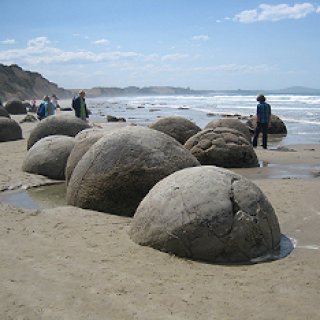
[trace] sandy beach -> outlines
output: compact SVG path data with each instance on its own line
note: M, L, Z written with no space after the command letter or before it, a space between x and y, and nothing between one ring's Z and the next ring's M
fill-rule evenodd
M320 316L320 235L320 145L287 145L281 149L264 150L259 147L256 151L262 166L258 168L233 170L254 181L269 199L278 217L282 234L291 239L296 248L286 257L280 260L249 265L218 265L186 260L146 247L142 247L132 242L127 233L131 219L68 206L32 210L20 208L0 202L0 242L1 249L0 272L0 318L5 320L14 319L34 320L39 319L66 319L70 320L91 319L162 319L222 319L259 319L318 320ZM21 168L25 156L28 135L36 123L21 123L24 140L0 143L0 189L2 194L9 189L24 189L53 182L45 177L22 172ZM18 121L22 116L12 117Z

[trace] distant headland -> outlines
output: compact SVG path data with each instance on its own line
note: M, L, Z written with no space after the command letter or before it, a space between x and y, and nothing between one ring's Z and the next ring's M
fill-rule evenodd
M0 98L4 101L15 99L25 100L40 99L45 95L56 95L61 99L71 98L76 95L79 89L65 89L46 79L40 73L23 70L20 66L14 64L7 66L0 63ZM249 90L244 90L240 89L234 90L195 90L188 88L184 88L168 86L158 86L142 87L130 86L125 88L111 87L96 87L88 89L82 88L86 90L88 97L128 96L151 95L203 95L222 94L255 95L261 92L268 94L287 94L320 95L320 89L313 89L300 86L296 86L278 90L265 90L261 89Z

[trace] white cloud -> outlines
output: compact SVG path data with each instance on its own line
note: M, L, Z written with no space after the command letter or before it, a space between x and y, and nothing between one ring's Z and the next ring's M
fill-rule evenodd
M287 4L280 4L276 5L262 4L256 9L249 10L245 10L236 15L233 20L238 21L244 23L250 23L260 21L278 21L286 19L301 19L312 13L318 13L320 12L319 8L310 3L302 3L298 4L291 6Z
M8 39L0 41L0 44L9 45L15 44L16 43L15 39Z
M219 72L219 71L223 72L238 73L238 72L243 73L254 73L259 72L270 71L272 68L268 66L263 64L261 65L247 65L229 64L226 64L222 65L213 66L201 67L197 67L193 69L193 71L204 72Z
M0 50L0 62L9 64L13 63L32 66L43 64L75 62L79 63L102 62L106 62L111 63L116 61L123 65L127 62L131 62L136 61L140 62L155 61L162 61L166 62L175 61L188 57L188 55L181 53L170 54L166 55L152 54L147 55L142 53L131 51L113 51L95 52L84 49L76 51L66 51L57 47L53 46L51 41L46 37L38 37L28 41L25 48L6 50Z
M177 53L175 54L171 54L162 56L161 59L163 61L174 61L184 59L188 57L188 55L186 54Z
M192 39L192 40L197 41L205 41L209 40L209 36L207 35L195 35L197 36L193 36Z
M104 39L100 39L93 42L94 44L101 45L106 45L110 44L110 41L106 39L102 38Z

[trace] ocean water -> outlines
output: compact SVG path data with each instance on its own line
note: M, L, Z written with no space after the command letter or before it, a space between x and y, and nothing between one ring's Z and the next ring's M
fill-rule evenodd
M162 117L171 116L182 116L192 121L202 128L210 121L232 115L237 115L243 117L254 115L256 111L256 96L250 95L232 95L220 94L222 95L198 96L151 96L123 97L87 98L87 104L92 113L91 118L92 121L106 121L106 116L111 115L117 117L122 117L129 121L144 125L148 125ZM276 144L280 145L291 144L299 144L320 143L320 96L304 95L286 95L267 95L267 102L272 106L272 112L283 120L287 128L288 132L287 136L276 139Z

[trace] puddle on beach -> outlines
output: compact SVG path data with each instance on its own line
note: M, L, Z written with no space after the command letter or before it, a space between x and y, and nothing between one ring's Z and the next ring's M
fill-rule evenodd
M33 188L26 190L20 190L7 191L0 193L0 202L1 202L20 208L35 209L39 209L52 208L66 205L66 190L65 183L60 183L58 184L50 185Z
M283 259L287 257L294 249L294 241L283 234L281 234L280 239L280 249L279 253L273 255L271 254L256 258L251 260L252 263L256 263L265 262Z
M253 180L260 179L306 179L315 178L319 177L320 173L320 169L319 165L295 164L278 164L268 163L263 161L259 161L259 167L253 168L243 168L231 169L235 172L244 176L249 179Z
M66 188L65 183L43 186L26 190L17 190L7 191L0 193L0 202L5 203L18 208L33 209L40 209L53 208L66 205ZM251 263L259 263L272 261L282 259L288 256L294 249L294 245L293 241L286 236L282 234L280 241L280 249L279 253L264 256L256 258L251 260Z

